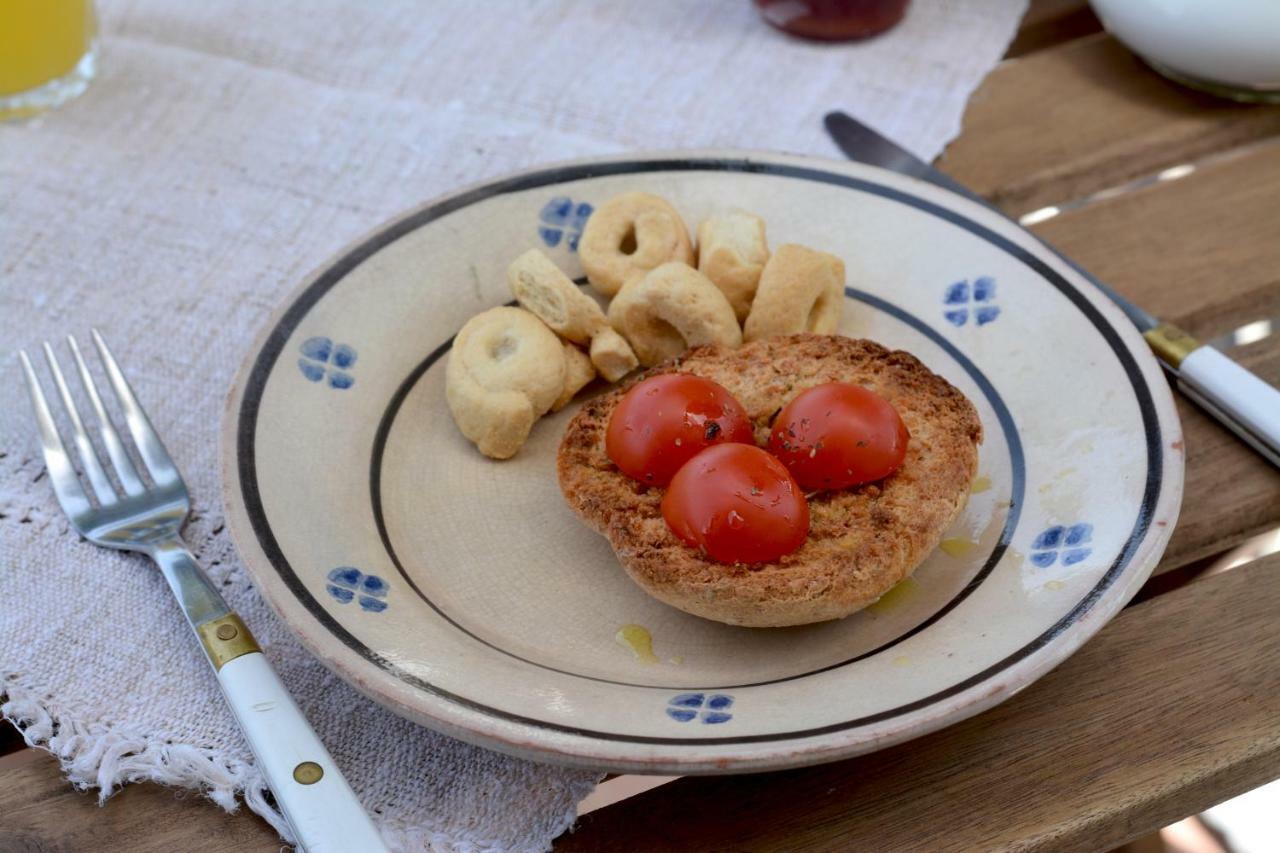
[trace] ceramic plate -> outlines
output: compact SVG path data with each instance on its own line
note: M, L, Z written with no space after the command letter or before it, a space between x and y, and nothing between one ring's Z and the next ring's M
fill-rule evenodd
M864 166L768 154L685 152L571 163L515 175L435 201L377 230L329 262L296 291L264 330L232 390L224 436L226 505L241 555L270 603L310 649L344 678L387 708L452 735L525 756L621 771L683 773L759 770L835 759L917 736L990 707L1030 683L1079 647L1135 594L1163 551L1179 508L1183 474L1180 428L1165 380L1139 335L1101 294L1038 242L995 213L924 182ZM628 189L669 198L692 226L713 211L739 206L765 217L771 244L802 242L845 258L849 284L842 332L910 350L974 401L986 430L974 493L938 551L877 604L842 621L788 629L739 629L684 614L649 598L627 578L604 539L581 525L559 495L554 463L557 444L577 405L541 420L518 457L501 463L485 459L457 432L444 401L444 366L453 334L472 314L510 300L504 268L521 251L539 246L572 276L581 276L576 241L593 206ZM614 639L623 625L641 625L652 634L655 660L643 660Z

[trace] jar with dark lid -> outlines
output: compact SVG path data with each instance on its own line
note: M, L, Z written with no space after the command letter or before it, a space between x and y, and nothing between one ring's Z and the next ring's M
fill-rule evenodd
M884 32L899 22L905 13L909 0L754 0L763 18L773 26L790 34L803 38L830 41L845 41L866 38Z

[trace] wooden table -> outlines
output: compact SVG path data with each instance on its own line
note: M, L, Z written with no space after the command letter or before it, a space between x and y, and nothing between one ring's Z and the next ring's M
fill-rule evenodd
M1008 703L939 733L862 758L798 771L724 778L684 778L589 814L556 846L564 851L653 849L1104 850L1280 776L1280 555L1222 572L1206 572L1213 558L1255 535L1280 526L1280 474L1188 403L1179 400L1187 453L1186 499L1170 547L1143 595L1077 655ZM1008 55L972 98L962 133L940 160L941 167L1017 217L1038 210L1035 230L1129 298L1204 339L1215 339L1255 321L1280 317L1280 108L1236 106L1164 82L1104 33L1082 0L1035 0ZM130 786L99 810L92 795L72 791L47 755L17 747L9 733L10 754L0 758L0 850L187 851L275 851L276 835L251 813L228 816L206 801L151 785ZM1280 385L1280 334L1228 350L1264 378Z

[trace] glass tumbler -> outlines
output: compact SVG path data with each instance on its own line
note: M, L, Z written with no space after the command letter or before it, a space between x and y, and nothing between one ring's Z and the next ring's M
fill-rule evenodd
M0 120L30 117L51 109L82 93L94 75L96 19L92 0L0 0Z

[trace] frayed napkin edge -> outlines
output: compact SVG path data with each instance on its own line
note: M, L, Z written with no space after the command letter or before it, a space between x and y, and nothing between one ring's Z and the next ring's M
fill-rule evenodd
M62 773L77 790L98 789L97 798L101 806L126 783L147 782L198 792L230 814L237 813L241 801L276 830L284 842L295 844L290 826L269 798L270 792L256 767L219 751L120 731L92 732L74 720L47 707L39 691L21 683L14 671L0 669L0 716L17 727L27 746L47 752L58 759ZM390 826L374 817L384 839L393 850L481 853L507 853L511 848L488 841L452 837L426 827ZM575 806L566 810L556 822L552 839L569 830L577 820L576 805L597 783L585 780L573 798Z

